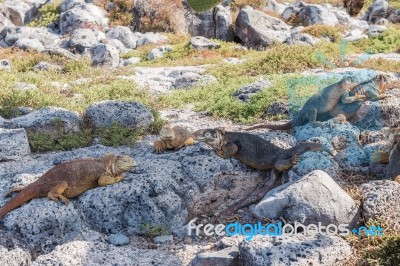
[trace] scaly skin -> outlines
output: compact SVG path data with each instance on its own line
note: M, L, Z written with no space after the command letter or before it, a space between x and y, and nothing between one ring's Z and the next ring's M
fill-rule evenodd
M389 130L388 135L388 140L391 147L389 152L376 152L371 155L371 161L375 163L388 163L386 170L386 178L393 180L400 181L400 128L394 128Z
M283 149L257 136L248 133L232 132L228 132L222 129L219 128L215 129L207 129L196 131L194 134L197 140L204 142L213 148L218 156L226 159L232 157L253 168L261 170L275 169L279 171L286 171L299 161L299 155L307 151L325 151L332 155L329 149L324 145L317 143L300 143L296 146L289 149Z
M68 198L72 198L77 196L90 189L100 186L104 186L116 183L123 179L122 173L129 170L133 169L136 165L135 161L129 156L118 156L109 154L101 158L92 158L75 160L57 165L48 171L36 181L23 188L14 188L4 196L6 196L14 192L20 192L0 209L0 220L8 213L31 199L47 197L55 201L60 199L66 206L69 202Z
M252 130L256 129L265 128L277 130L289 130L295 127L307 124L307 123L316 124L317 119L321 116L330 112L339 102L344 103L350 103L361 100L366 99L364 95L349 96L349 91L354 87L348 78L343 78L342 80L334 84L327 87L320 91L316 94L309 98L296 116L290 121L284 124L273 125L269 124L259 125L245 129L248 130Z
M178 126L172 127L168 125L165 125L160 132L160 140L155 141L153 145L154 151L158 153L162 152L167 149L178 149L184 146L193 145L194 141L193 135L186 129L182 127Z

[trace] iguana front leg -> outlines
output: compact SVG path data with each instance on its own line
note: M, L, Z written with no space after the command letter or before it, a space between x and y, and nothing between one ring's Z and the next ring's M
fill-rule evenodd
M288 159L279 159L275 162L274 167L277 171L282 172L289 169L290 168L300 160L300 156L297 154Z
M317 121L317 117L318 113L317 109L314 108L314 109L309 110L308 113L309 123L315 127L317 126L321 126L321 122Z
M119 182L125 178L121 175L115 176L116 177L109 175L102 175L98 180L98 185L100 186L104 186L114 184Z
M216 154L221 157L225 159L227 159L231 157L236 154L238 150L238 146L236 144L232 143L226 143L228 144L224 144L220 149L215 149Z
M69 203L69 200L64 196L62 194L68 186L67 182L65 180L57 185L51 190L48 193L47 197L51 200L56 201L59 199L66 205L70 204Z
M165 142L161 140L158 140L154 142L153 147L153 148L156 153L160 153L166 149L167 149L167 146Z
M340 101L344 104L352 103L356 101L362 101L366 99L367 97L366 95L357 93L355 96L349 96L349 92L344 92L341 97Z

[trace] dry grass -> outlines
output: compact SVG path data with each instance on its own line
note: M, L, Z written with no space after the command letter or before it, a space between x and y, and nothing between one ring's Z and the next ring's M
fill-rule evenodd
M110 20L110 25L113 26L128 26L132 25L134 19L133 12L134 5L134 1L130 0L95 0L95 4L101 7L108 12L107 13L107 14ZM114 7L109 9L109 5L114 5Z

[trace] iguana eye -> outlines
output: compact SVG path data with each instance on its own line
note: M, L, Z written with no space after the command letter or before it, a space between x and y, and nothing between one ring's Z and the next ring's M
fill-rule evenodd
M205 132L205 137L211 137L211 133L207 132L206 134Z

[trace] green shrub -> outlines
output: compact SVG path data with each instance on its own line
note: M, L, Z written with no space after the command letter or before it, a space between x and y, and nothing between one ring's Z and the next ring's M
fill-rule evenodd
M39 14L40 14L38 18L29 23L29 26L34 27L42 27L40 26L46 27L51 23L59 21L61 1L57 0L53 2L48 4L43 5L39 10Z
M206 11L216 6L217 5L223 1L219 0L187 0L188 3L193 10L197 12L201 12Z

